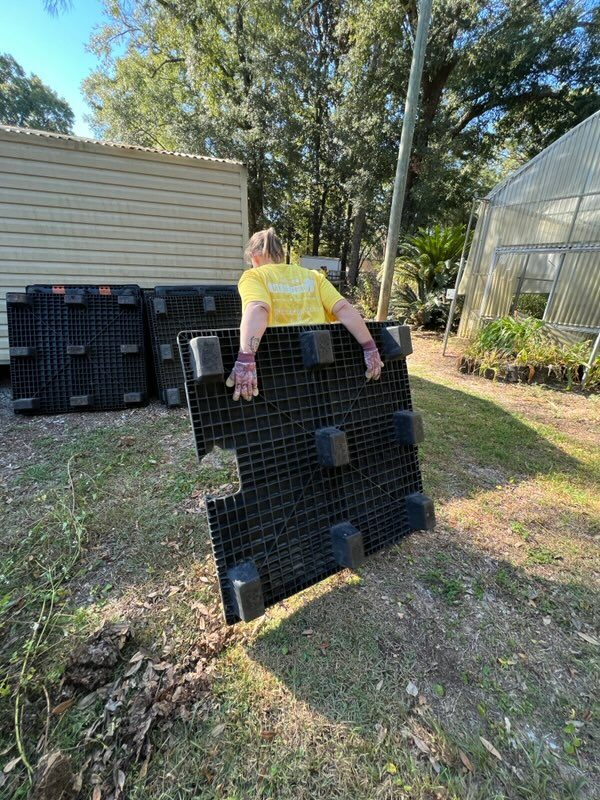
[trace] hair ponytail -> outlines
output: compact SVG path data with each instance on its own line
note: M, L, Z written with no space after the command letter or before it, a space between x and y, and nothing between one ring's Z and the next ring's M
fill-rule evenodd
M251 263L252 256L258 255L269 258L271 263L283 263L284 259L284 253L282 244L273 227L257 232L251 237L246 246L244 255L247 262Z

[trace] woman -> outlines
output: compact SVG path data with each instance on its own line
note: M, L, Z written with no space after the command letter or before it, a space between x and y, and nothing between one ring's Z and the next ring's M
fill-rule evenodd
M311 271L295 264L285 264L282 245L273 228L254 233L245 250L246 259L253 267L244 272L238 285L242 303L242 317L240 327L240 349L232 372L227 380L227 385L234 388L233 400L239 400L240 396L249 401L258 394L255 356L266 328L270 326L323 324L337 320L343 324L363 348L367 379L379 380L383 365L377 347L364 321L357 310L335 289L322 272Z

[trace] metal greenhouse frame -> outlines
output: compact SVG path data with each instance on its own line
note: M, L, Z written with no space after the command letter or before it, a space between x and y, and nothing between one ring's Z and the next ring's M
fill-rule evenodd
M547 297L543 319L559 338L595 338L589 367L600 350L600 110L559 139L493 189L480 203L478 219L468 260L461 259L455 294L464 295L464 304L458 334L459 338L472 338L484 323L513 312L521 294L539 294ZM444 344L444 352L454 313L453 301Z

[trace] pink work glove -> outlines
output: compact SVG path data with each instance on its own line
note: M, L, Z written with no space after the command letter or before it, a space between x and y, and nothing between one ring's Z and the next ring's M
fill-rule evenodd
M248 402L254 397L258 396L257 376L255 358L254 353L244 353L240 351L238 355L232 371L226 382L227 387L234 387L233 400L238 401L241 395Z
M381 375L381 371L384 366L376 345L372 338L369 342L362 344L366 369L365 375L368 381L372 379L375 380L379 380Z

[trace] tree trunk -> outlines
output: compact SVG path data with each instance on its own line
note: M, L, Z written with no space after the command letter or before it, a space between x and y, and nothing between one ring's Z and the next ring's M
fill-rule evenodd
M352 218L352 203L348 202L347 206L340 257L340 280L342 284L345 283L346 273L350 243L350 234Z
M326 185L322 191L319 199L319 203L315 205L313 210L312 229L312 255L318 257L322 227L328 192L328 188Z
M347 274L348 287L354 287L357 281L360 263L360 256L361 242L366 219L366 210L362 203L358 203L354 217L350 256Z
M413 198L413 190L419 179L432 131L435 118L441 103L445 89L451 75L459 62L456 55L440 65L434 73L424 71L421 82L421 119L416 126L412 156L409 161L409 165L404 198L402 226L404 230L413 228L419 222ZM449 31L448 39L453 42L456 34Z
M290 265L291 258L291 254L292 240L293 230L290 228L288 228L287 235L286 250L285 263Z
M248 218L249 234L251 235L262 228L263 213L262 190L259 179L252 165L248 163Z

